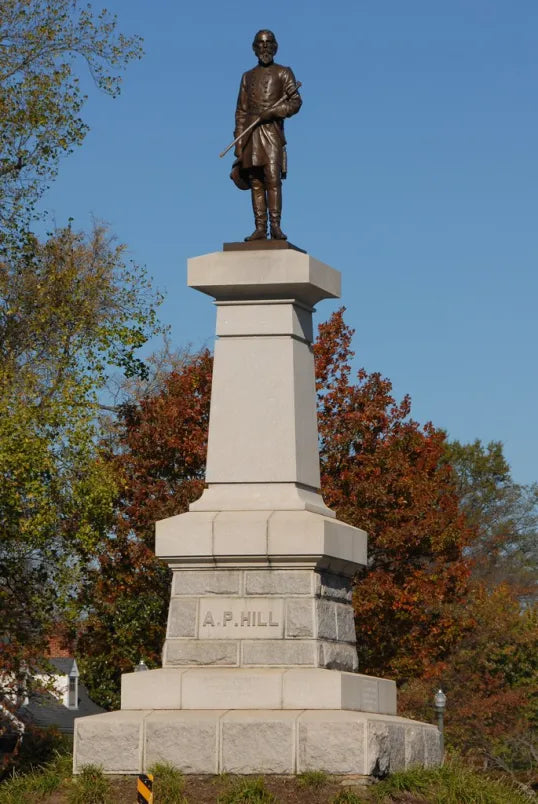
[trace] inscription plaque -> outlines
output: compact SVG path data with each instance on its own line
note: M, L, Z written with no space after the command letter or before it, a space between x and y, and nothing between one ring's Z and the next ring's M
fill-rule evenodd
M198 634L199 638L234 639L254 638L267 639L283 637L284 630L283 609L283 600L258 598L222 598L207 598L200 601L199 621Z

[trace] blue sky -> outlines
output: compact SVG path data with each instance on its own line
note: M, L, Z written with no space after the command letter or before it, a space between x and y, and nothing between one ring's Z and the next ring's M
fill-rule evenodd
M249 194L238 191L228 178L233 155L221 160L217 155L232 138L235 103L241 73L255 64L250 45L258 28L273 28L279 41L278 62L291 66L302 84L303 110L287 123L289 177L284 186L283 227L291 241L342 272L346 321L355 328L356 363L391 378L396 396L412 395L414 419L433 422L459 440L502 440L516 481L538 481L538 394L537 357L538 251L536 225L538 206L538 3L534 0L345 0L274 0L270 3L208 0L197 4L157 0L111 0L106 6L119 16L122 31L143 35L146 58L127 69L121 97L113 102L90 87L84 116L92 128L83 147L62 163L59 177L43 201L60 226L72 215L78 228L88 228L93 217L107 221L134 260L145 265L166 297L160 316L171 327L174 344L212 344L215 311L208 298L186 288L186 258L221 249L223 241L241 239L252 230ZM325 320L338 304L321 302L316 319Z

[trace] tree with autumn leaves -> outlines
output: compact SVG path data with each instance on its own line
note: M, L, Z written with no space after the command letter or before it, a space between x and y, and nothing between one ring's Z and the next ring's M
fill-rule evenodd
M370 563L356 576L354 598L360 671L397 679L403 713L432 720L431 701L435 686L442 683L449 697L448 735L456 745L506 762L509 740L526 742L533 717L530 692L533 671L532 644L537 622L519 608L516 589L485 584L477 545L485 536L485 517L472 517L468 508L487 476L476 469L480 449L471 454L460 445L459 461L474 465L474 484L467 471L466 495L462 494L462 477L450 460L456 448L448 443L444 432L429 424L422 427L410 418L410 399L395 402L388 379L360 370L355 382L351 374L352 334L340 310L321 326L315 346L323 498L340 519L368 530ZM107 446L108 458L121 482L115 530L100 549L98 569L90 576L84 599L89 615L80 646L85 677L94 695L109 707L117 706L119 677L143 657L150 666L159 666L169 592L168 572L152 553L154 521L184 511L203 490L212 358L206 350L183 358L171 371L160 372L158 384L146 393L140 387L124 406ZM489 510L495 509L493 486L487 481L491 494ZM500 724L509 711L504 734ZM480 745L473 736L476 730L481 736ZM492 628L492 619L503 624ZM501 607L502 619L494 618Z
M389 381L360 369L357 383L350 382L351 341L353 332L345 325L341 309L321 329L315 345L323 495L342 520L368 530L370 563L356 576L354 594L360 671L390 677L398 681L400 713L424 720L432 719L432 693L440 684L448 695L447 732L449 743L506 772L536 766L537 668L536 653L538 629L532 580L536 578L537 486L523 487L512 482L500 445L448 443L445 433L428 424L422 428L410 418L410 399L395 403Z
M172 358L172 370L159 370L150 393L145 393L137 383L133 395L121 405L118 421L112 424L103 451L120 484L115 526L96 552L97 563L88 573L81 596L81 602L86 616L84 629L79 640L80 664L88 687L95 700L109 708L119 707L119 683L121 672L130 672L142 657L150 667L159 666L170 594L170 573L166 565L154 556L154 521L188 510L188 504L200 496L204 487L212 364L211 354L205 349L194 355Z
M391 676L399 682L430 672L446 655L460 634L461 604L468 590L469 566L462 552L473 536L459 507L450 467L442 463L446 436L430 424L422 428L409 417L411 405L408 397L397 403L391 395L391 383L376 373L368 374L361 368L357 384L350 380L352 330L344 324L342 309L322 326L315 346L318 399L322 485L324 499L342 520L368 531L369 566L357 575L355 587L359 665L363 672Z

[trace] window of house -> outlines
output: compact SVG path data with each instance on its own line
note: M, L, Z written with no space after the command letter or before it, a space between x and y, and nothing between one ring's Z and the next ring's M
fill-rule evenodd
M74 709L78 708L78 678L74 676L69 676L68 699L68 708Z

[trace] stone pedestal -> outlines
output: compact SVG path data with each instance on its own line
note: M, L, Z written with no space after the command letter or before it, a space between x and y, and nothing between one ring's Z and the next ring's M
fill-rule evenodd
M162 669L123 675L121 711L76 720L74 768L96 761L109 773L139 773L157 761L170 761L186 773L294 773L319 769L335 774L380 774L414 764L433 765L440 761L437 727L396 717L395 683L358 674L351 583L357 568L367 562L366 533L339 521L321 498L313 355L312 310L317 301L340 296L340 273L297 249L225 251L189 260L188 286L214 297L217 308L217 337L214 361L205 492L187 512L156 524L156 553L174 572Z

